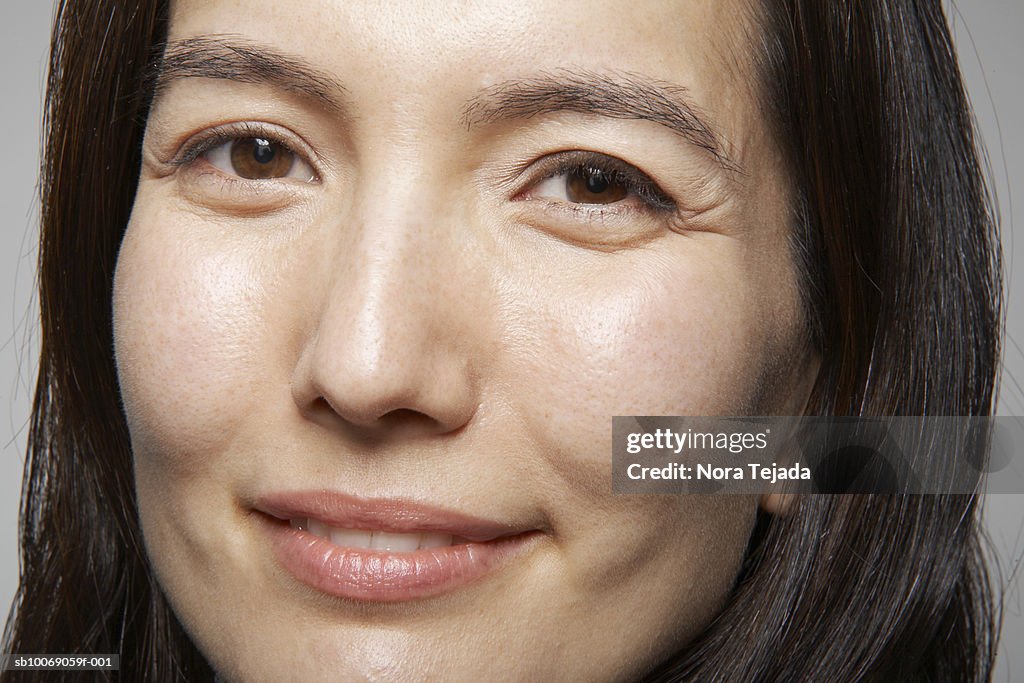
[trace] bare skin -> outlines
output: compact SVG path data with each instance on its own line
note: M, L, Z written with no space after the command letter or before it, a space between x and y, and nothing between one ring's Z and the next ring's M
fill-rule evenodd
M800 334L799 280L789 251L786 176L754 95L749 23L744 2L613 3L558 0L510 4L183 0L173 4L169 69L148 123L137 198L117 266L114 305L119 375L133 442L140 511L148 553L177 614L209 661L229 680L620 680L638 676L697 635L722 607L736 575L759 502L752 497L616 496L609 485L612 415L793 414L802 409L814 363ZM255 519L254 501L271 490L333 490L368 501L399 500L438 506L532 532L522 552L471 583L429 598L385 602L337 598L300 583L277 564ZM217 74L201 67L237 50L266 57ZM636 112L662 96L670 109Z

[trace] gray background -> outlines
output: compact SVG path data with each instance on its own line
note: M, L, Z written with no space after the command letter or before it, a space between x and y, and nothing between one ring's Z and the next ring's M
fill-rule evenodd
M0 166L0 209L4 227L0 237L0 321L0 484L0 618L6 611L17 584L16 521L27 419L37 363L38 339L34 275L37 210L35 179L37 170L41 95L53 2L40 1L0 2L0 62L3 72L3 162ZM1021 183L1024 178L1024 43L1019 34L1024 25L1023 0L966 0L954 4L945 1L982 134L989 151L994 189L998 196L1003 222L1009 296L1005 366L999 414L1024 416L1024 272L1015 272L1024 267L1024 238L1016 238L1015 208L1024 205ZM1024 680L1024 604L1019 577L1009 580L1024 567L1024 495L994 495L986 501L986 520L998 559L1006 617L996 681Z

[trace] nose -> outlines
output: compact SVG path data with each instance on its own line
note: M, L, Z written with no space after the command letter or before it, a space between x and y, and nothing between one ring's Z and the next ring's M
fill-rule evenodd
M474 325L479 323L479 312L468 310L466 292L477 290L467 269L452 266L466 252L447 231L425 229L422 213L416 221L398 213L389 219L353 222L366 228L334 227L341 236L321 278L327 285L317 297L319 314L306 337L292 380L292 396L304 417L330 428L347 429L371 436L450 433L469 423L478 405L471 344Z

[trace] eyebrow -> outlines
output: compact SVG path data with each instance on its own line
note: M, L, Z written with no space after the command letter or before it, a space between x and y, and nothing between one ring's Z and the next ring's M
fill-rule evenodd
M543 73L531 78L509 80L489 87L469 100L462 109L461 121L468 128L506 120L523 119L565 111L622 119L647 120L666 127L690 143L704 150L725 169L742 173L741 167L726 155L721 136L692 101L685 87L632 72L597 72L562 69ZM188 78L208 78L255 84L267 84L312 100L335 112L345 112L342 98L347 91L339 81L300 58L231 34L215 34L177 40L169 43L149 67L154 102L175 81Z
M281 52L262 44L253 43L228 33L188 38L168 43L161 54L150 66L150 81L153 85L153 100L157 99L174 81L194 77L227 80L244 83L267 84L315 101L331 110L341 111L343 106L339 98L346 90L340 82L298 57Z
M721 165L730 171L741 171L741 167L725 154L722 139L691 99L686 87L631 72L595 72L564 69L545 73L530 78L506 81L490 87L467 103L462 112L461 120L468 128L506 120L523 119L565 111L622 119L646 120L665 126L688 142L706 151Z

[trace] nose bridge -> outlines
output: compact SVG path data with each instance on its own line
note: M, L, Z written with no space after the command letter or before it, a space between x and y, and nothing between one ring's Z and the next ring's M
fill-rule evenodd
M444 282L458 276L460 269L454 268L460 240L468 239L470 230L458 218L443 183L431 183L438 174L430 172L427 152L412 145L393 145L389 152L368 160L360 190L356 194L348 226L338 226L341 233L352 229L355 249L351 255L342 252L337 255L340 279L333 300L347 300L354 307L369 360L381 354L394 356L393 347L410 349L436 340L439 332L454 323L450 302L446 297Z
M307 407L319 400L345 421L362 426L380 426L385 415L417 413L436 428L455 429L467 420L475 404L470 355L463 321L452 291L472 288L471 283L460 282L470 272L454 266L467 232L445 202L431 196L424 184L415 181L419 171L406 164L403 170L369 172L347 215L334 218L327 229L335 238L322 313L300 363L296 400Z
M325 331L333 337L334 355L344 346L352 347L347 350L368 371L380 368L401 355L400 350L427 347L434 341L437 311L437 277L443 261L441 242L425 240L423 226L417 225L417 218L392 209L377 212L368 207L354 218L354 242L349 248L343 244L335 258L336 266L325 317L321 322L321 337Z

